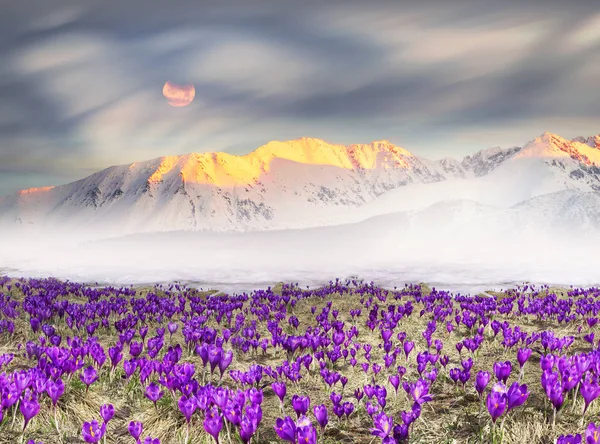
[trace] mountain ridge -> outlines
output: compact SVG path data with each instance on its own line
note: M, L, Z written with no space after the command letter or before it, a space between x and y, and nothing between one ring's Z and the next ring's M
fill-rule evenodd
M451 183L474 189L494 185L496 194L503 194L506 182L518 191L520 200L563 189L600 190L600 143L593 147L600 135L570 141L552 133L545 133L521 147L483 149L460 160L449 158L434 161L419 157L387 140L379 140L366 144L331 144L321 139L305 137L288 141L272 141L244 155L215 152L164 156L145 161L109 167L78 181L63 185L23 190L0 199L0 222L33 226L71 224L90 227L103 225L126 232L185 230L230 231L263 230L338 224L343 221L360 219L359 209L369 202L376 202L392 191L446 186ZM508 199L504 205L516 203L515 199ZM444 200L441 194L433 199Z
M396 145L385 139L373 141L369 143L347 145L331 143L319 138L309 137L303 137L284 141L274 140L260 146L245 154L233 154L221 151L199 152L190 152L176 155L160 156L145 160L126 164L112 165L98 171L85 178L63 185L38 187L19 190L16 194L27 194L45 191L73 183L77 183L102 172L116 168L128 166L132 168L139 164L149 164L153 162L161 162L154 173L149 179L152 182L158 182L164 170L177 159L188 158L196 158L202 161L208 158L219 161L234 159L247 159L252 162L269 159L278 158L294 160L289 154L299 148L299 144L307 141L323 146L354 153L366 147L380 147L379 152L394 152L408 157L422 159L434 163L456 163L465 167L475 158L493 159L500 157L509 157L520 152L526 147L539 139L562 143L574 142L598 149L598 154L592 161L582 156L584 163L600 165L600 134L587 137L579 136L569 140L551 132L545 132L522 147L503 148L498 146L481 149L473 154L464 156L461 160L450 157L434 160L418 156L400 146ZM319 161L312 164L321 164ZM365 167L361 163L360 167Z

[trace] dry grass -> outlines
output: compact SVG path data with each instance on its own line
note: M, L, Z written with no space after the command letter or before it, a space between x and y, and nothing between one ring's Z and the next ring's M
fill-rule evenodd
M81 442L81 426L83 422L99 418L99 407L107 402L114 405L117 413L108 428L108 443L134 443L127 430L128 421L143 421L144 435L159 438L163 444L181 443L186 429L185 420L178 410L176 401L166 393L156 408L143 394L144 390L136 380L126 381L121 368L112 379L109 375L107 359L99 379L87 392L77 376L67 382L67 390L59 402L57 413L59 433L55 427L53 411L45 396L40 413L28 427L25 437L48 444ZM500 360L512 360L514 370L509 383L513 382L518 372L515 349L506 353L487 327L485 341L474 358L475 363L466 390L456 387L442 367L433 387L434 400L423 407L421 418L413 425L411 443L489 443L490 422L484 406L483 415L479 415L480 404L472 383L478 370L492 371L493 362ZM504 443L514 444L533 443L552 443L560 433L582 432L579 426L581 403L573 410L569 402L563 410L553 431L550 421L551 413L540 384L539 355L534 352L526 366L524 379L532 393L527 403L511 412L505 423ZM382 363L383 352L375 346L381 339L377 329L374 334L364 324L367 313L356 294L349 293L303 299L287 314L297 316L300 322L299 332L316 323L310 307L317 306L317 315L329 300L340 313L339 318L348 325L352 323L349 313L350 309L363 308L363 313L357 325L360 332L357 342L373 344L372 361ZM349 418L340 421L330 412L330 423L321 443L367 443L374 442L369 430L373 423L362 405ZM432 317L429 313L419 318L422 305L416 302L413 295L403 295L400 302L413 301L413 314L401 322L394 332L404 331L416 345L408 362L400 354L396 365L405 365L409 369L403 380L414 381L418 378L415 360L416 353L426 350L426 343L421 334ZM294 393L311 396L311 405L324 403L331 407L328 391L314 361L311 371L304 375L297 387L288 384L286 412L292 414L289 400ZM0 335L0 354L13 352L16 356L7 371L32 366L18 345L34 338L26 319L21 316L16 322L15 334L10 337ZM530 317L496 316L499 321L506 321L529 332L549 329L559 336L573 335L579 338L584 334L577 331L578 324L556 325ZM274 418L280 417L279 404L269 385L265 384L262 422L258 443L281 442L273 431ZM460 356L454 346L459 341L474 334L462 326L448 335L444 325L439 325L434 337L445 341L442 353L450 356L449 368L460 366L460 359L468 357L470 353L465 349ZM236 354L231 368L245 370L253 363L276 366L288 358L284 352L269 347L266 353ZM349 381L344 391L344 400L352 400L352 392L372 381L361 372L360 363L365 361L359 351L359 364L354 369L342 359L333 368L348 377ZM386 384L388 391L387 413L393 413L396 423L400 421L399 412L412 406L401 387L396 397L387 380L387 373L383 370L376 381L380 384ZM0 429L0 443L15 443L21 440L22 418L19 413L14 427L10 426L13 418L5 418ZM196 413L190 432L191 443L211 443L201 425L200 418ZM118 340L115 331L99 329L97 334L106 351ZM184 349L183 361L195 362L201 369L200 359L185 350L180 329L173 338L172 344L181 343ZM588 412L586 424L600 414L600 403L593 403ZM566 297L566 289L549 289L538 296L551 292L562 298ZM488 292L488 296L503 299L513 293L509 291L504 293ZM55 325L64 337L74 334L64 325ZM14 286L9 294L17 300L22 300L22 295ZM155 287L139 289L140 295L158 291ZM432 291L423 283L420 294L428 294ZM264 338L268 333L265 325L258 324ZM215 290L197 294L203 297L215 295ZM273 287L274 292L280 293L283 287L279 284ZM224 384L236 388L230 379L225 378ZM571 349L584 343L578 339ZM74 302L85 303L81 298L72 298ZM285 330L288 324L283 320L281 326ZM388 303L400 303L389 298Z

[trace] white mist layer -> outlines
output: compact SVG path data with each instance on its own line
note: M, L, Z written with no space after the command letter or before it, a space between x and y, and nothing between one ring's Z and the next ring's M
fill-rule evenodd
M549 218L547 212L555 213L545 200L510 209L495 208L468 201L455 201L434 205L422 211L396 213L376 217L354 224L297 230L237 233L174 232L143 234L108 240L90 240L91 233L43 233L23 235L4 233L1 240L0 271L15 277L54 277L76 281L121 285L181 281L228 291L238 291L259 288L281 281L313 286L325 283L332 279L354 276L389 287L414 282L426 282L441 288L465 292L493 288L504 288L525 282L540 284L591 286L600 284L600 257L597 253L600 237L597 225L583 224L583 218ZM566 197L557 195L551 201L565 203Z

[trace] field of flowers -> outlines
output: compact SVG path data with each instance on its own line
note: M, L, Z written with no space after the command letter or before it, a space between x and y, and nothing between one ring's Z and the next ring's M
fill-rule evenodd
M117 443L121 444L238 443L600 443L599 400L600 351L595 335L600 309L600 289L557 289L525 285L505 292L474 295L449 294L420 284L389 290L361 281L334 281L319 289L304 289L290 283L247 294L228 295L212 291L203 292L175 284L142 289L97 287L51 279L0 279L0 443Z

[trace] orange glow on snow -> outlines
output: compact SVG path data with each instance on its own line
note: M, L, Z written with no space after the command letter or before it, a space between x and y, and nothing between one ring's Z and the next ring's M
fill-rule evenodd
M329 168L333 174L340 170L361 170L411 168L409 159L414 157L411 153L386 141L377 141L370 144L358 144L349 146L330 144L320 139L310 138L302 138L285 142L273 141L245 155L235 155L222 152L192 153L184 155L166 156L146 162L137 162L122 166L134 174L140 169L151 169L146 183L157 185L169 178L180 176L183 181L189 184L207 185L217 187L254 186L272 170L274 164L278 164L275 173L283 178L299 173L297 168L292 168L294 164L311 165L317 169ZM54 186L21 190L17 193L21 196L35 196L53 190ZM310 182L310 176L315 170L303 170L308 175L297 178L300 182L305 181Z
M47 186L45 187L31 188L29 189L21 190L17 193L20 195L26 195L44 192L48 191L54 188L54 186Z
M174 107L183 107L189 105L193 100L195 96L195 89L192 84L184 85L178 85L168 81L164 84L162 92L164 96L167 100L169 104Z
M221 152L213 153L195 153L184 156L167 156L160 159L160 163L148 180L149 183L158 183L171 172L180 173L186 183L206 184L221 187L227 187L254 184L262 176L270 171L273 162L281 161L349 170L362 169L369 170L382 166L384 155L391 156L397 163L386 163L388 167L401 168L409 168L409 164L400 156L413 157L409 152L386 141L375 142L371 144L352 145L348 147L341 145L332 145L317 139L304 138L285 142L273 141L246 155L239 156ZM382 144L386 150L381 150Z

